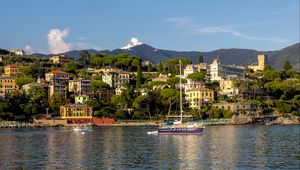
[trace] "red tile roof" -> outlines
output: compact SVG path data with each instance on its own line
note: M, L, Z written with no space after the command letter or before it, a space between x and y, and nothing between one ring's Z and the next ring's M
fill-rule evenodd
M56 74L69 74L61 70L54 70L50 72L47 74L51 73Z

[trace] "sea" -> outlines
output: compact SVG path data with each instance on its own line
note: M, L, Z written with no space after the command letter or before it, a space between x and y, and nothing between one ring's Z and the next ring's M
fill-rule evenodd
M275 125L266 126L260 125L245 125L241 126L225 125L207 126L202 135L148 135L147 132L157 130L157 127L93 127L89 130L84 132L74 132L71 127L31 128L14 128L0 129L0 169L101 169L210 169L239 169L244 170L251 169L300 169L300 125L291 125L287 126Z

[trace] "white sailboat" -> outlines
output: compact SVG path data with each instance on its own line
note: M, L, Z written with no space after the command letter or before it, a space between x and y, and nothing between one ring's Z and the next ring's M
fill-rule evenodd
M179 60L180 66L180 120L173 123L173 125L166 125L160 126L157 132L157 134L161 135L166 134L178 135L181 134L202 134L204 129L205 128L201 125L194 123L193 124L183 123L183 118L182 113L183 115L182 106L182 89L181 70L181 60Z

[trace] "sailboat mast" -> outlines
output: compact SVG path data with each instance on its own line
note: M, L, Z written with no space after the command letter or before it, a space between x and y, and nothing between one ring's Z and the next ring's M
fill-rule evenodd
M180 66L180 121L182 124L182 87L181 72L181 60L179 60Z

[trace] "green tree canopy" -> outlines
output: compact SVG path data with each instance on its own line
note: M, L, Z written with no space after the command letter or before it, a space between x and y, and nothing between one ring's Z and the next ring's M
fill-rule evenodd
M20 77L22 78L17 78L15 81L18 86L23 86L21 85L27 84L35 81L34 80L34 79L30 77Z
M82 62L84 65L88 64L90 57L90 55L88 51L86 50L81 50L80 53L80 57L79 58Z
M285 71L287 71L293 68L293 67L287 59L284 64L284 67L283 67Z
M199 64L203 63L203 56L201 54L198 58L198 64Z
M65 64L65 71L71 73L75 74L77 69L78 69L79 65L74 61L72 61Z
M187 78L198 81L203 81L205 77L205 74L201 72L195 72L197 73L192 73L187 76Z
M161 95L167 102L169 105L168 114L169 116L171 112L171 108L174 103L175 103L179 96L179 94L178 90L174 89L162 89L161 91Z
M91 87L94 89L100 89L105 88L106 89L110 88L109 84L106 83L101 80L95 80L91 82Z

